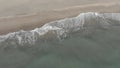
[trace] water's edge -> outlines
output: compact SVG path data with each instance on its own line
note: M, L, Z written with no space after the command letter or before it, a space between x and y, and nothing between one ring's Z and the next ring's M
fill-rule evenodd
M47 35L48 36L50 37L55 36L56 36L56 38L60 40L68 36L68 34L73 33L71 32L81 31L86 30L84 29L89 30L85 28L90 28L89 31L90 32L91 32L90 30L94 31L95 28L100 29L102 28L107 29L112 26L120 25L120 14L118 13L105 13L101 14L99 13L89 12L87 13L82 13L76 17L63 19L64 20L55 21L48 23L43 26L39 28L33 29L35 30L27 31L21 30L21 31L10 33L6 35L0 36L0 43L6 42L6 41L10 43L11 42L13 44L17 44L21 45L26 44L33 44L39 39L45 39Z

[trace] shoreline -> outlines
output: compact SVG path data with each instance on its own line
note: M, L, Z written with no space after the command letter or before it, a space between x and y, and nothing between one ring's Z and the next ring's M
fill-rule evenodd
M49 22L58 20L66 18L74 17L80 14L80 13L91 12L107 13L119 13L120 11L120 4L115 2L114 4L110 4L106 6L106 3L105 3L101 5L100 4L91 6L79 7L74 7L74 6L70 8L68 7L69 8L64 8L59 10L57 9L56 11L56 9L48 11L42 12L31 13L20 15L13 16L3 17L0 18L0 35L2 35L7 34L11 32L15 32L21 30L30 30L41 27L42 26L47 23L49 23Z

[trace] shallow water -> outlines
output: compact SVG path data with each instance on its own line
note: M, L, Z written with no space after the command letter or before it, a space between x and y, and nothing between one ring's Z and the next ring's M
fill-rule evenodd
M120 29L119 31L120 27L119 25L120 21L118 19L116 20L104 18L106 20L105 21L97 16L94 17L93 13L86 13L84 17L84 25L82 25L83 19L83 17L78 17L81 19L77 20L78 24L79 22L83 27L78 29L78 27L79 25L72 24L74 22L75 24L76 20L70 19L64 19L68 21L61 20L59 24L62 22L64 22L63 24L61 25L58 26L59 25L52 23L50 25L53 25L58 27L54 27L54 31L52 28L47 32L40 29L40 32L43 34L39 34L35 33L31 35L31 31L30 33L22 31L20 32L11 34L7 36L7 35L1 37L0 48L0 68L118 68L120 67L119 62L120 64ZM18 40L17 36L22 36L21 39L25 41L22 41ZM101 26L100 22L104 23L106 22L110 24L108 25L109 24L104 24L104 28L102 23L102 25ZM56 28L59 27L65 28L61 30L61 29ZM66 25L64 23L67 23L67 22L71 24L68 25ZM45 27L48 26L48 25L43 26ZM42 33L42 32L46 32L47 33ZM65 26L61 26L64 24ZM48 28L44 28L45 30ZM34 35L35 37L31 36ZM79 15L82 16L82 15L83 14ZM75 26L70 26L73 25Z

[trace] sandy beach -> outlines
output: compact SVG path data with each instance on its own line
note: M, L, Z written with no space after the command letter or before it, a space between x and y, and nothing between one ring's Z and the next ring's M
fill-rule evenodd
M10 3L5 0L0 0L0 33L1 35L21 30L30 30L35 28L39 28L40 27L46 23L53 21L62 19L67 18L73 17L79 15L80 13L91 12L109 13L119 13L120 11L120 1L118 0L99 0L90 0L92 1L87 0L83 1L85 0L51 0L53 1L49 0L44 1L42 0L24 0L24 3L22 0L22 2L18 0L12 0ZM7 4L8 3L10 4Z

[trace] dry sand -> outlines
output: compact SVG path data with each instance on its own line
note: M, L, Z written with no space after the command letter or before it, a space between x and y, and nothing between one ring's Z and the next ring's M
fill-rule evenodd
M67 18L71 17L76 16L81 13L86 12L102 12L100 13L109 12L115 12L119 13L120 11L120 1L118 0L113 0L115 1L109 0L51 0L26 0L22 1L18 0L11 0L11 3L5 1L7 0L0 0L0 30L0 34L8 34L6 33L22 30L30 30L35 28L40 27L46 23L57 20L65 18Z

